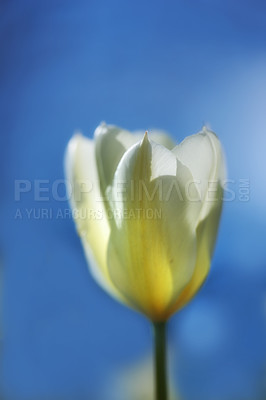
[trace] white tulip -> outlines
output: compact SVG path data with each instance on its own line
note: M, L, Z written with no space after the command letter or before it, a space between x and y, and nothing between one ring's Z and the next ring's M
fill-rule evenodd
M134 134L116 127L102 124L96 129L93 141L77 133L71 140L67 148L65 164L67 179L70 183L71 205L76 212L75 220L92 274L101 286L116 298L143 313L153 321L165 321L191 299L202 285L208 275L221 212L225 169L223 154L219 140L214 133L204 128L202 132L188 137L180 144L176 146L164 132Z

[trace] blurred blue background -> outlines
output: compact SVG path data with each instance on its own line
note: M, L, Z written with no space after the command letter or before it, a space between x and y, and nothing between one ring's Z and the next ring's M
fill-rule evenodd
M151 351L151 332L147 321L141 316L115 302L99 288L89 275L81 246L71 218L56 218L57 211L68 209L68 202L53 200L52 185L55 179L63 179L63 156L65 147L73 132L78 129L90 137L101 120L132 130L158 128L169 131L178 142L188 134L197 133L205 122L219 135L227 155L229 186L236 198L228 192L210 276L201 292L190 305L172 319L170 327L170 340L175 351L173 374L177 386L184 400L263 400L266 396L266 215L265 199L266 95L266 3L261 0L248 0L108 1L77 0L69 1L2 0L0 4L0 76L1 154L0 161L2 184L1 207L1 262L4 269L3 329L4 343L2 351L1 387L3 399L22 400L62 399L67 400L104 399L103 388L113 372L140 359ZM22 195L20 201L15 201L14 181L19 179L32 181L32 190ZM34 202L34 182L41 179L48 192L41 195L49 200ZM37 218L42 208L51 210L52 218ZM243 184L248 186L248 199L244 202L241 193ZM23 216L15 219L17 208ZM34 208L30 218L26 212Z

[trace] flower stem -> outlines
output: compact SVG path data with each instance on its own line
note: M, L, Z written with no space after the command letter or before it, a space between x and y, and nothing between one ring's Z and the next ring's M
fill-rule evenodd
M153 322L154 332L154 362L155 384L155 400L168 400L167 385L167 354L166 337L166 322Z

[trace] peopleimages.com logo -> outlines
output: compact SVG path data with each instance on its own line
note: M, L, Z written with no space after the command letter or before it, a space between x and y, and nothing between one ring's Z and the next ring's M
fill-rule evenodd
M104 193L100 189L100 182L82 181L73 185L68 181L63 179L49 180L40 179L32 180L17 179L14 183L14 199L18 206L15 213L15 219L26 218L30 219L77 218L101 219L105 217L110 218L120 218L151 219L162 217L160 204L170 201L185 202L211 202L218 201L222 197L224 202L248 202L250 198L250 181L248 177L236 180L229 179L222 182L213 181L203 182L196 180L189 181L182 187L177 180L171 180L157 179L152 182L148 182L143 180L120 182L113 186L106 189ZM77 208L81 203L86 205L86 199L92 196L94 200L94 208L81 207L82 209L66 207L70 200ZM119 204L127 203L127 207L119 207ZM145 207L139 206L145 202ZM117 207L107 206L116 204ZM218 187L224 190L217 190Z
M161 201L169 201L172 196L177 196L178 200L201 201L214 201L215 194L217 186L217 181L202 182L198 180L194 180L188 181L182 188L177 180L171 180L170 184L162 179L156 179L153 185L143 180L133 181L118 182L109 194L115 201L141 200L146 197L150 202L156 197ZM110 199L107 194L103 194L99 192L100 182L94 183L88 180L77 183L79 184L72 185L69 181L62 179L52 180L37 179L32 181L19 179L14 181L14 199L18 202L22 200L26 196L30 195L33 200L37 202L54 201L62 202L69 201L72 197L77 201L81 201L84 195L90 194L95 191L97 201L105 201ZM227 179L220 183L223 189L223 201L239 201L244 202L250 200L250 182L249 178L235 180Z

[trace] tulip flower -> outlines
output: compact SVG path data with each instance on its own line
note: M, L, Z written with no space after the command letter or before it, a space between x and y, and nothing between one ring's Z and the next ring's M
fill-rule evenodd
M154 323L155 331L156 352L157 396L160 400L166 400L165 357L165 322L177 311L190 301L203 284L209 272L222 206L223 184L225 177L225 170L223 154L219 140L214 133L205 128L199 133L188 137L176 147L171 139L163 132L139 133L134 134L116 127L102 124L96 129L93 141L77 133L70 141L66 153L66 172L76 224L92 274L100 285L113 297L144 314Z

